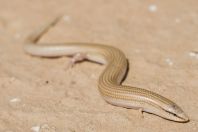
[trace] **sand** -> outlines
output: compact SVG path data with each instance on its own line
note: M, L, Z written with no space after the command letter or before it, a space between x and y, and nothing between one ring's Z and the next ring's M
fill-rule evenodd
M29 0L0 0L0 109L0 132L133 132L198 132L198 81L198 55L193 51L198 51L198 10L197 6L198 2L195 0L182 1L178 0L154 1L126 0L127 1L115 0L38 0L33 1ZM57 25L53 27L41 38L40 43L75 42L90 42L101 43L117 47L125 53L129 61L129 72L124 84L140 87L159 93L177 103L186 113L190 117L190 122L186 123L178 123L166 120L151 114L144 113L142 117L139 111L135 110L116 107L106 103L100 95L97 86L97 80L104 67L104 66L88 62L79 63L69 70L66 67L70 59L66 57L53 59L32 57L24 53L23 46L25 38L38 28L60 15L64 15L63 19L59 21Z

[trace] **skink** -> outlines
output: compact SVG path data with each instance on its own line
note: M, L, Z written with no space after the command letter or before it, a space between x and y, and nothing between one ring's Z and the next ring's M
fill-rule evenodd
M46 44L48 45L40 44L36 44L40 37L47 31L49 27L55 24L58 20L55 20L47 25L41 28L36 32L30 36L24 46L25 52L35 56L46 57L70 56L78 54L84 54L86 59L88 60L106 65L106 69L102 73L99 78L98 84L99 90L104 99L109 103L113 105L128 108L138 109L144 112L150 113L161 117L170 120L178 122L188 122L189 118L188 117L179 106L170 100L158 94L148 90L140 88L130 86L122 85L122 81L126 73L128 65L126 57L122 51L114 47L100 44L88 43L76 43L54 44Z

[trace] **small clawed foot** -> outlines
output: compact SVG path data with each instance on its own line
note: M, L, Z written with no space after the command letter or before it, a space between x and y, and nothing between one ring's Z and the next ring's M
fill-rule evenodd
M87 57L86 53L76 53L69 62L67 66L67 69L71 68L78 62L80 62L86 59Z
M139 108L138 110L140 114L140 117L143 118L144 118L143 112L143 108Z

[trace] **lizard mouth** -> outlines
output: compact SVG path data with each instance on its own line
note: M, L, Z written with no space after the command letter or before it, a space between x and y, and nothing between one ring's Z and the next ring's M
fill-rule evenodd
M165 111L167 112L174 117L173 121L180 122L184 122L182 123L189 122L189 118L184 112L178 113L180 114L176 113L178 114L174 113L170 112L171 111ZM170 120L171 120L171 119L170 118Z

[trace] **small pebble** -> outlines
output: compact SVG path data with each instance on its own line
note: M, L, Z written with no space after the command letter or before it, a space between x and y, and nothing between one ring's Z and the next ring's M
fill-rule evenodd
M41 127L41 128L46 129L46 128L49 129L49 128L48 124L43 124Z
M63 20L67 22L69 22L71 20L70 16L65 16L67 15L63 16Z
M30 129L34 132L39 132L40 130L40 126L34 126Z
M157 6L155 4L151 4L150 6L149 4L148 10L151 12L156 12L157 10Z
M168 58L164 61L166 61L168 65L172 66L173 65L173 61L169 58Z
M9 101L12 103L20 102L22 100L19 98L14 98Z
M198 59L198 52L189 52L189 56L194 58Z
M53 126L50 127L48 124L43 124L42 126L41 124L40 131L41 132L56 132L56 128Z

